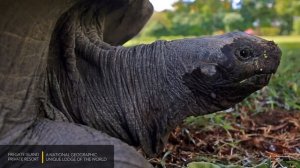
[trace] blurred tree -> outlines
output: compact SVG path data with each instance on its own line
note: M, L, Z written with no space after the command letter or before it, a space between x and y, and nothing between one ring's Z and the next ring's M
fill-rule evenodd
M280 22L281 34L290 34L293 30L293 25L295 24L295 25L299 24L297 20L296 21L295 16L300 16L300 1L298 0L276 0L275 7L276 11L278 15L278 21ZM297 26L294 26L294 28L296 27L297 29ZM295 31L297 31L296 29ZM295 23L294 22L295 20Z
M175 12L171 12L169 16L172 21L173 25L172 34L175 35L198 35L211 34L216 31L224 29L224 25L222 21L226 13L232 11L231 0L198 0L192 1L180 0L174 4Z
M259 26L260 27L268 27L272 26L272 21L273 23L274 18L276 18L276 11L274 8L274 6L275 0L242 0L241 3L241 7L238 12L241 14L244 19L244 26L247 27ZM255 23L258 25L253 25Z
M233 12L235 13L227 13L224 18L223 21L224 25L225 23L225 28L226 32L228 32L238 30L243 30L244 27L243 24L244 19L243 18L241 15L242 14L237 13Z
M168 35L170 34L170 30L172 26L173 23L171 21L168 17L168 13L166 12L155 12L148 23L147 24L142 32L141 36L150 36L159 37L164 35Z
M289 14L293 15L300 16L300 1L298 0L276 0L275 7L278 14L281 15Z
M209 34L213 34L216 32L239 30L243 31L249 28L256 28L262 33L270 35L285 34L290 34L293 30L293 24L294 26L295 32L300 32L299 24L300 20L295 17L300 15L300 0L242 0L238 1L228 0L179 0L173 5L175 10L171 10L155 13L141 35L153 36L157 37L170 35L191 36L197 36ZM238 3L238 5L232 5Z

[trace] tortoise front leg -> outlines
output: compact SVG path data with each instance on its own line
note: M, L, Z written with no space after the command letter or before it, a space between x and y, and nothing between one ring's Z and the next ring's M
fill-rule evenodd
M152 167L146 159L145 159L133 148L119 140L111 137L106 134L91 128L81 125L77 125L70 123L56 121L52 121L47 119L40 119L35 122L32 127L28 130L24 136L19 138L18 142L15 144L52 145L108 145L114 145L114 168L150 168Z

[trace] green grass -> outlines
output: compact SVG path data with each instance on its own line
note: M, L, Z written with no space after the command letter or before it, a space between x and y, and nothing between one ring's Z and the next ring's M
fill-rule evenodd
M300 43L300 36L263 36L261 37L268 40L272 40L278 43L292 43L297 44L295 43ZM300 48L300 46L297 47Z
M158 38L156 37L140 37L138 36L127 42L124 46L129 46L127 47L131 46L143 44L149 44L157 40L167 40L167 41L186 38L191 38L192 36L191 37L181 36L163 36Z

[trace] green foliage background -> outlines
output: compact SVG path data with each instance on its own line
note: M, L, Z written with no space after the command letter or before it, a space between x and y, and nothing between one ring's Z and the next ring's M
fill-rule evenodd
M241 0L237 8L232 6L232 0L196 0L192 1L180 0L174 4L174 10L160 12L156 12L140 36L152 36L156 37L167 36L192 36L209 35L238 30L242 31L250 28L256 31L260 35L279 35L300 34L300 0Z

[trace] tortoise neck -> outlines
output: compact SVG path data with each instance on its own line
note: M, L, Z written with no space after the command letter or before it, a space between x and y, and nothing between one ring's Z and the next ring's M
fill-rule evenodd
M158 41L149 45L141 45L129 48L119 47L90 43L83 38L76 40L76 68L75 70L76 78L70 77L70 73L64 70L64 62L55 62L58 64L51 64L48 68L48 74L49 92L51 104L58 111L52 110L47 110L48 117L87 125L110 135L118 138L134 146L141 146L144 151L150 155L155 153L163 147L164 141L168 133L185 118L192 114L193 101L189 91L183 84L181 77L184 69L180 60L165 47L165 41Z
M157 147L162 146L161 139L167 133L169 125L168 124L170 117L167 112L171 99L166 63L165 54L164 42L158 42L148 45L142 45L129 48L119 47L112 47L109 49L102 49L97 52L96 61L92 61L92 68L90 61L83 59L79 59L77 63L79 72L81 73L83 85L87 90L88 97L89 101L85 101L88 105L84 106L90 108L89 113L84 112L81 117L84 123L99 130L103 131L128 143L135 146L140 146L144 149L146 153L153 153L157 151ZM88 51L96 51L94 50L88 49ZM87 69L88 65L92 69Z

